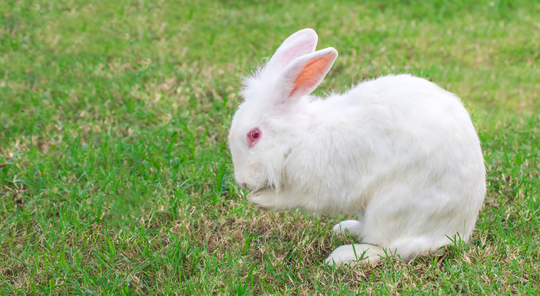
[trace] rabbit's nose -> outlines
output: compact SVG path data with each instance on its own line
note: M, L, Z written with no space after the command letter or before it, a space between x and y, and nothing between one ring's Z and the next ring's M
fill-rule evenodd
M240 183L241 188L247 188L247 184L245 183Z

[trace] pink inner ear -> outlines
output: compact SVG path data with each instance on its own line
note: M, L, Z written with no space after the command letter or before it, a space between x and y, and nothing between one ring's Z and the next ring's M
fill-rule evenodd
M275 71L278 72L282 71L284 68L297 58L303 55L308 54L312 52L315 45L316 40L310 40L300 44L295 44L289 48L283 49L283 51L278 54L277 60L275 63Z
M333 62L333 57L331 54L327 54L327 55L311 60L304 68L300 74L299 74L294 82L294 87L289 96L292 97L296 91L301 90L309 89L315 87L322 79L326 73L330 64Z

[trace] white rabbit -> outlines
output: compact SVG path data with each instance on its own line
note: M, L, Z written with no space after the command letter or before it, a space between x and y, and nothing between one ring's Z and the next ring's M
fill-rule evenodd
M386 254L398 255L405 261L452 243L454 236L467 241L472 232L486 192L484 163L480 143L467 111L455 95L426 80L408 75L392 75L360 83L343 94L333 94L324 99L309 95L321 82L339 54L333 47L315 51L318 37L312 29L304 29L286 39L265 66L246 80L242 95L245 100L240 106L233 118L229 139L236 179L240 186L252 190L247 199L264 210L281 211L300 208L318 213L357 213L359 221L345 221L335 226L333 231L338 232L346 229L359 236L365 243L338 247L325 261L330 264L373 262Z

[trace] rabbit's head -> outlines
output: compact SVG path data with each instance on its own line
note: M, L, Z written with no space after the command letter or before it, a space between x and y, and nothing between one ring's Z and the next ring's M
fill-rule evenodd
M302 142L311 123L309 115L305 108L309 101L309 94L319 85L337 57L337 51L332 47L315 52L318 37L312 29L305 29L295 33L285 40L265 66L244 81L244 87L241 94L245 100L240 106L234 116L229 136L229 143L233 160L236 181L244 188L248 188L254 191L270 188L279 191L286 184L285 167L290 153Z

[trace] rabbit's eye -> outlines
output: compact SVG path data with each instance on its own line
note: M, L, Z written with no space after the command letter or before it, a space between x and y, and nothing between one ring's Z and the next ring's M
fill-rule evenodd
M256 142L261 138L262 134L259 128L253 128L246 136L249 148L253 147Z

